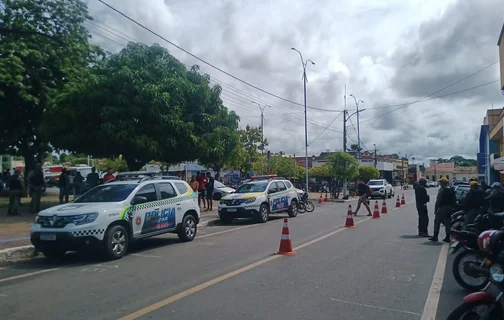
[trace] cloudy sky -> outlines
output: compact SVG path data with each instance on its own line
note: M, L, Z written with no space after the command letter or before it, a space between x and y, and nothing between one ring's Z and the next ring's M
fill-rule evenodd
M316 62L307 66L307 87L309 155L342 149L344 94L347 87L346 106L351 114L357 108L351 94L361 100L360 127L362 148L372 150L375 144L380 154L396 153L411 155L421 162L428 158L449 157L456 154L475 158L480 127L487 109L504 107L504 99L499 90L498 52L497 41L504 19L504 5L501 0L301 0L297 1L235 0L104 0L109 4L181 47L232 75L272 94L266 94L231 77L188 55L121 16L96 0L88 0L89 11L96 21L86 24L93 35L93 40L112 52L119 51L129 40L148 44L159 43L187 65L199 64L203 72L210 74L213 84L221 85L226 106L241 115L241 125L260 126L260 108L255 102L265 107L265 133L272 152L304 155L304 128L302 68L299 55L291 47L299 49L305 58ZM347 124L349 145L357 142L357 119L355 114Z

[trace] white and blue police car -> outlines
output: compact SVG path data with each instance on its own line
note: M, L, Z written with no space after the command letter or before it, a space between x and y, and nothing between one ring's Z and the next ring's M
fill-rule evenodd
M121 258L128 250L130 243L135 240L146 238L166 233L176 233L181 241L191 241L195 238L200 217L200 212L197 202L197 195L185 181L153 176L145 176L121 181L115 181L100 185L88 191L73 202L49 208L40 212L31 228L31 241L38 252L42 252L46 257L55 258L62 256L68 251L80 251L90 247L97 248L110 260Z
M275 175L268 175L264 176L255 176L237 188L233 193L221 198L218 208L218 213L222 222L227 223L231 223L234 218L251 218L260 223L267 222L270 214L277 214L287 212L290 217L296 217L298 213L298 200L297 189L286 179L278 177Z

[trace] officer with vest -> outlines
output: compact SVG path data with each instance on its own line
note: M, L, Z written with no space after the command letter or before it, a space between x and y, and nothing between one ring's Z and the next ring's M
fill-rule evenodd
M445 242L450 242L451 216L453 208L456 203L456 199L454 190L449 185L449 180L443 177L439 181L440 186L437 197L435 205L435 212L434 229L433 236L429 240L437 242L441 224L445 225L445 238L442 240Z

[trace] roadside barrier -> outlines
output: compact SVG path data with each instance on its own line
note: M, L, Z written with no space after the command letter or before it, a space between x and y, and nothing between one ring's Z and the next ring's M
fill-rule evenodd
M328 202L328 194L326 193L325 195L324 202Z
M403 193L402 196L401 205L405 205L406 204L405 199L405 197Z
M386 214L388 213L386 205L386 201L384 198L381 211L381 214Z
M322 193L321 191L320 196L318 202L318 204L322 204L323 200L322 199Z
M398 194L396 204L396 208L402 207L401 206L401 204L400 199Z

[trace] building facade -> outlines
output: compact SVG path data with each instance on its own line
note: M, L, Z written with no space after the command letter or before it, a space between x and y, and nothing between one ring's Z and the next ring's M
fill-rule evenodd
M504 23L500 33L497 45L498 45L499 49L500 65L500 84L501 90L504 96Z
M425 167L425 172L424 174L426 179L432 181L436 181L444 177L451 181L452 180L454 176L455 168L454 163L439 163L438 164L436 160L431 160L429 165L426 169Z
M472 166L468 167L456 167L454 168L453 179L454 180L466 182L470 180L472 178L477 178L478 176L478 167L476 166Z
M479 181L485 181L490 184L497 181L500 181L500 174L494 167L495 161L492 159L499 158L499 146L500 142L497 134L499 130L493 131L500 122L502 131L502 124L501 117L502 109L488 109L480 128L479 145L479 151L477 154L477 168L478 174L477 176ZM492 135L493 139L490 139Z

